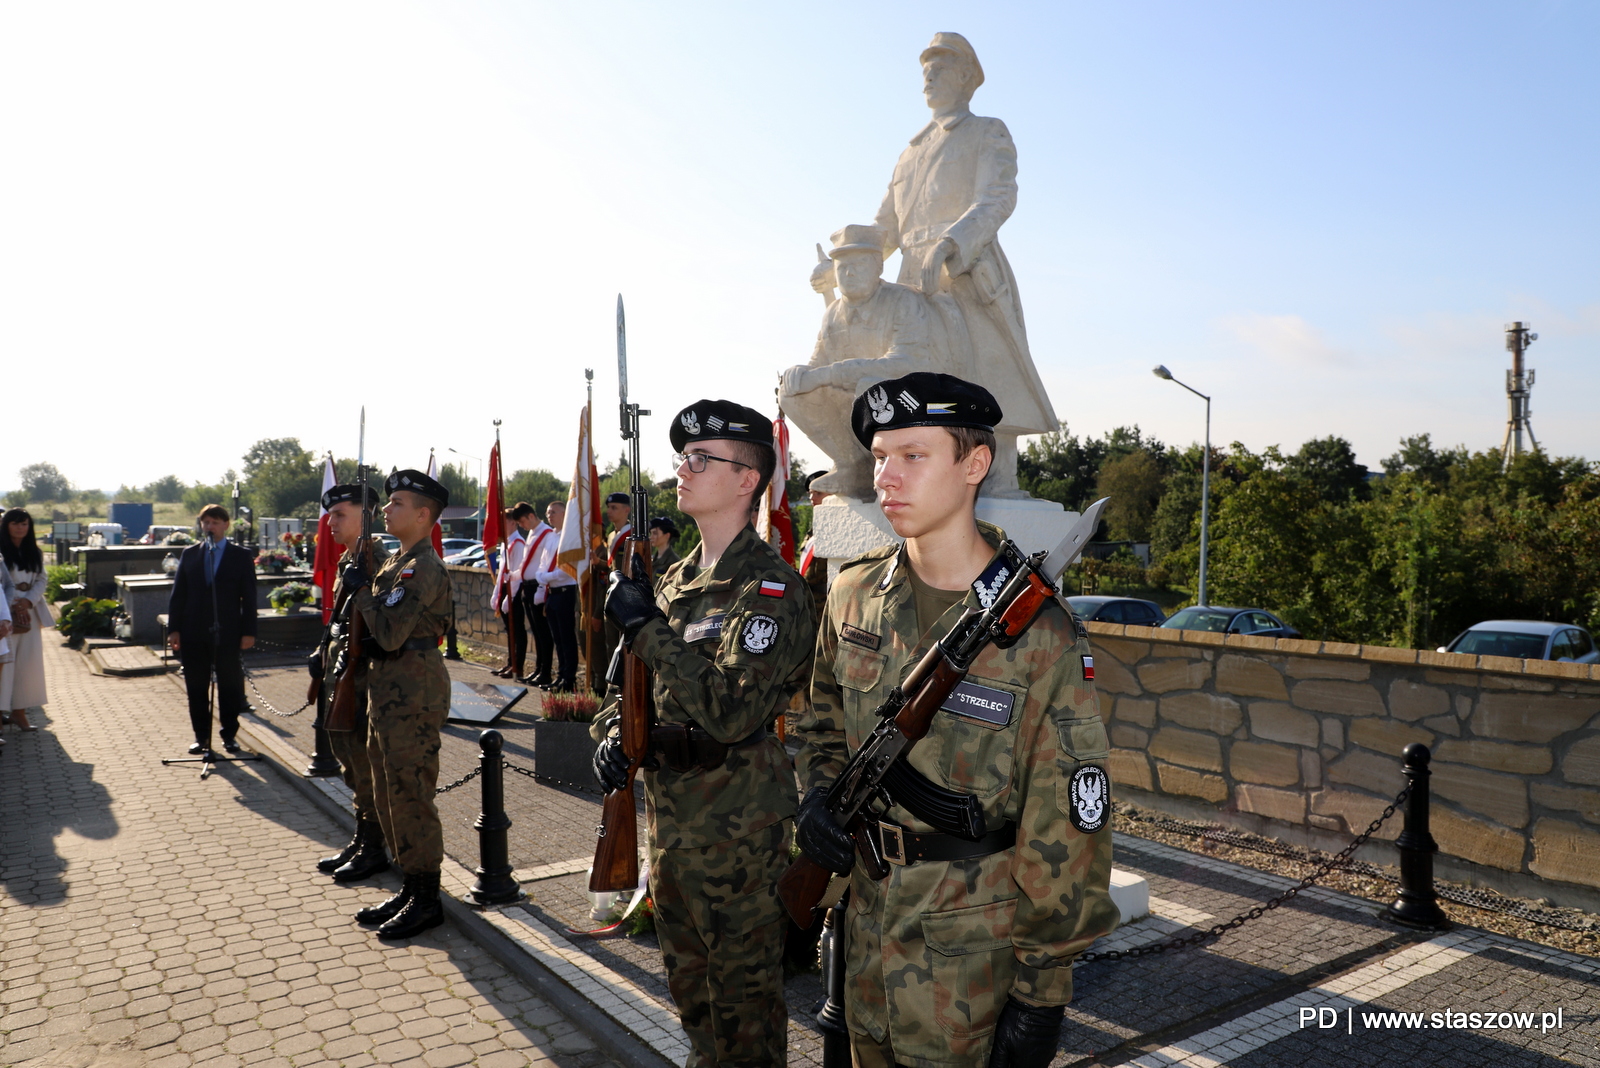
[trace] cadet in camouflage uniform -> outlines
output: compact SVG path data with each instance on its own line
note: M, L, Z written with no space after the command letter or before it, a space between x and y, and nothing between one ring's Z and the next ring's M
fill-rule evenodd
M1119 921L1108 891L1112 849L1106 737L1097 708L1086 633L1060 602L1049 602L1015 646L981 652L960 688L909 755L910 766L936 784L978 797L989 834L978 843L939 833L897 805L877 831L889 854L901 857L881 883L857 867L850 884L846 1013L856 1065L866 1068L995 1065L1044 1068L1056 1053L1063 1010L1072 993L1071 960ZM981 605L975 584L995 562L1004 532L974 519L974 499L993 457L990 431L1001 415L988 390L946 375L918 373L871 388L856 401L853 426L873 452L880 505L903 542L846 563L829 593L818 643L809 713L799 719L799 775L807 793L797 820L797 841L809 857L837 872L852 867L852 842L822 807L826 789L877 722L873 710L965 609Z
M688 1068L786 1064L787 1027L781 961L788 924L774 889L788 861L788 826L797 806L793 765L771 728L808 677L815 634L810 596L799 576L751 527L752 510L762 501L775 464L769 420L754 410L725 401L702 400L678 414L670 434L677 456L678 507L697 521L702 545L660 577L655 594L643 581L615 576L605 610L654 676L653 750L660 767L645 776L651 892L669 988L692 1046ZM627 765L611 715L596 724L596 774L609 791L622 785Z
M354 837L342 851L319 861L316 867L340 882L358 881L388 869L389 865L373 796L372 770L368 753L366 658L357 656L350 659L358 712L354 730L328 732L330 747L339 762L343 779L352 791L356 828ZM342 669L352 603L345 599L342 568L331 592L336 613L311 659L311 669L318 688L319 717L331 709L335 685ZM346 549L341 563L351 563L351 552L360 540L363 523L362 497L366 497L368 510L378 507L378 492L358 484L335 485L323 494L322 505L328 515L330 536ZM390 555L379 538L371 538L368 567L378 567Z
M400 539L402 550L385 561L370 578L359 561L347 566L342 579L356 592L355 604L367 629L363 652L368 658L369 753L378 819L405 877L403 889L384 903L359 911L357 921L377 925L380 938L405 939L444 922L438 887L443 854L442 830L434 800L439 768L440 733L449 712L449 678L437 643L454 617L450 580L428 537L448 498L447 489L416 469L392 473L384 484L390 500L383 508L387 531Z

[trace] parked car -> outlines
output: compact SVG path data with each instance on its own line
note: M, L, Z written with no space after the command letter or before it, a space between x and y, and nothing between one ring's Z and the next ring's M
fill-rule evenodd
M1066 599L1075 614L1082 620L1156 627L1162 625L1166 618L1165 614L1155 602L1140 599L1093 595L1070 596Z
M1167 628L1287 638L1299 638L1300 632L1286 624L1273 614L1262 609L1209 606L1193 606L1179 611L1160 625Z
M1600 655L1590 634L1583 628L1564 623L1518 620L1492 620L1478 623L1464 631L1446 646L1440 647L1438 651L1532 659L1554 660L1587 663L1600 663Z
M466 551L475 546L481 547L481 543L475 539L452 537L442 539L441 548L441 556L446 558Z
M374 536L378 537L382 542L385 547L391 554L398 553L401 547L401 543L399 538L385 532L374 532Z
M444 563L451 565L478 567L487 567L483 546L479 543L473 543L470 547L463 551L444 557Z

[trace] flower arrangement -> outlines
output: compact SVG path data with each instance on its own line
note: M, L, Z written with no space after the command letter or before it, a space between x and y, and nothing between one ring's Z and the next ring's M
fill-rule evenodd
M195 544L195 537L187 531L183 530L176 530L168 533L163 539L162 544L174 546Z
M575 692L571 693L550 693L545 696L542 711L543 717L549 721L586 723L591 722L601 706L597 695L586 692Z
M309 584L298 582L290 582L271 591L268 596L269 603L273 609L280 612L291 611L298 605L310 603L312 599L312 589Z
M260 553L255 562L257 571L270 571L281 572L293 564L292 558L287 553L275 550Z

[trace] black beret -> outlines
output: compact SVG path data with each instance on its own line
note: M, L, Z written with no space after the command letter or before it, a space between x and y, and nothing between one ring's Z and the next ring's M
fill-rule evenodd
M449 492L443 485L423 472L413 469L403 469L391 473L385 481L385 491L389 494L402 490L412 492L436 501L443 507L447 507L449 502Z
M965 427L992 431L1002 418L1001 409L992 394L982 386L946 374L927 372L917 372L872 386L855 399L852 414L852 428L864 447L870 448L873 436L878 431L920 426Z
M824 470L813 471L805 476L804 487L808 492L814 482L828 473L825 468Z
M660 530L670 537L675 537L679 532L677 526L669 516L658 516L651 519L648 524L648 528L654 530Z
M605 504L616 504L631 505L631 498L629 494L625 492L618 491L610 494L606 497Z
M670 428L669 437L673 450L682 453L691 441L728 440L749 441L772 448L773 442L771 420L757 410L725 400L703 399L679 412Z
M336 504L350 502L360 502L362 495L362 485L357 483L335 485L323 493L321 501L323 510L331 510ZM376 508L380 503L380 497L376 490L369 486L366 489L367 507Z

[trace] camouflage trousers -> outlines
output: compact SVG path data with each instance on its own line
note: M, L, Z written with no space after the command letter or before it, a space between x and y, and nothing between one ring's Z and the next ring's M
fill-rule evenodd
M439 765L440 733L450 710L447 703L431 708L414 704L384 711L373 708L367 736L374 806L384 837L399 868L407 874L431 873L441 869L444 852L442 830L435 802Z
M356 819L362 821L378 820L374 799L372 766L368 748L368 727L366 715L359 715L356 720L356 728L351 731L328 731L327 735L333 754L339 762L343 780L353 793L353 808Z
M774 892L777 879L788 864L788 822L781 821L741 838L704 848L650 850L650 888L669 989L692 1047L685 1068L786 1065L787 1013L783 995L782 955L788 923Z

